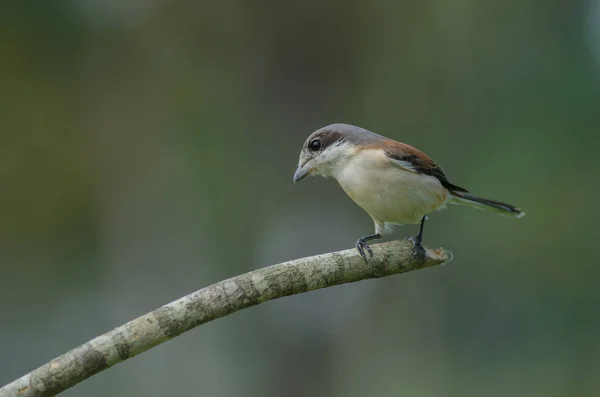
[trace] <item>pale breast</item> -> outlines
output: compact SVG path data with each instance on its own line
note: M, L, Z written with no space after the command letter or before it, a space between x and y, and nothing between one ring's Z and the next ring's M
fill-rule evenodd
M364 150L357 153L335 177L348 196L367 212L378 223L403 224L419 222L423 215L437 210L445 204L448 198L448 192L436 178L411 171L392 166L386 155L379 150Z

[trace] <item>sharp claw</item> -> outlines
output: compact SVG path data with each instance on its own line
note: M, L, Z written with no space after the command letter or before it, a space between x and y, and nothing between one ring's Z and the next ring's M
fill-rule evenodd
M364 251L365 251L365 249L371 254L371 258L373 255L371 249L365 241L361 239L359 239L356 243L355 245L358 252L365 262L367 262L367 256Z
M416 247L416 245L413 251L413 259L418 260L424 260L426 255L426 253L423 247L422 246Z
M373 257L373 253L372 250L369 245L365 244L365 247L371 258Z
M361 257L364 257L363 251L359 241L358 240L356 244L355 245L355 246L358 252Z
M368 243L368 241L381 238L382 237L378 234L362 237L357 240L355 244L356 248L363 259L367 262L367 256L373 257L374 253Z
M426 257L426 252L419 239L415 237L409 236L405 239L413 243L413 248L412 259L415 260L422 260Z

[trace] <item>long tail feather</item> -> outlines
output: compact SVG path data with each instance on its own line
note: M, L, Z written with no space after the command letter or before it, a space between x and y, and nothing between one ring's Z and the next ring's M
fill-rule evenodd
M495 212L502 215L511 216L518 218L525 216L525 213L515 206L497 201L479 197L467 193L455 191L452 195L450 202L453 204L469 206L470 207Z

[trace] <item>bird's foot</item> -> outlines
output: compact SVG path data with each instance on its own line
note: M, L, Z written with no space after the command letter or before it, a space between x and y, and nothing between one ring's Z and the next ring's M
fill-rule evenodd
M369 257L373 257L373 253L365 238L363 237L364 238L359 238L356 242L355 246L360 255L363 259L366 263L367 261L367 257L366 252L371 256Z
M412 236L406 237L406 240L412 242L413 246L412 259L418 261L422 261L425 259L426 253L425 249L422 244L422 240L420 236L419 235L415 237Z

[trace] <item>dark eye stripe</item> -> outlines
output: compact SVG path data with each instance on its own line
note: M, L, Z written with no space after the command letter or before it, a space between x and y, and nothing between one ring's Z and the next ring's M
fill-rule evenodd
M315 140L320 140L320 150L323 150L332 145L339 145L344 142L343 137L344 135L340 132L333 130L328 130L316 135L313 139L310 140L308 144L308 148L312 150L311 145Z

